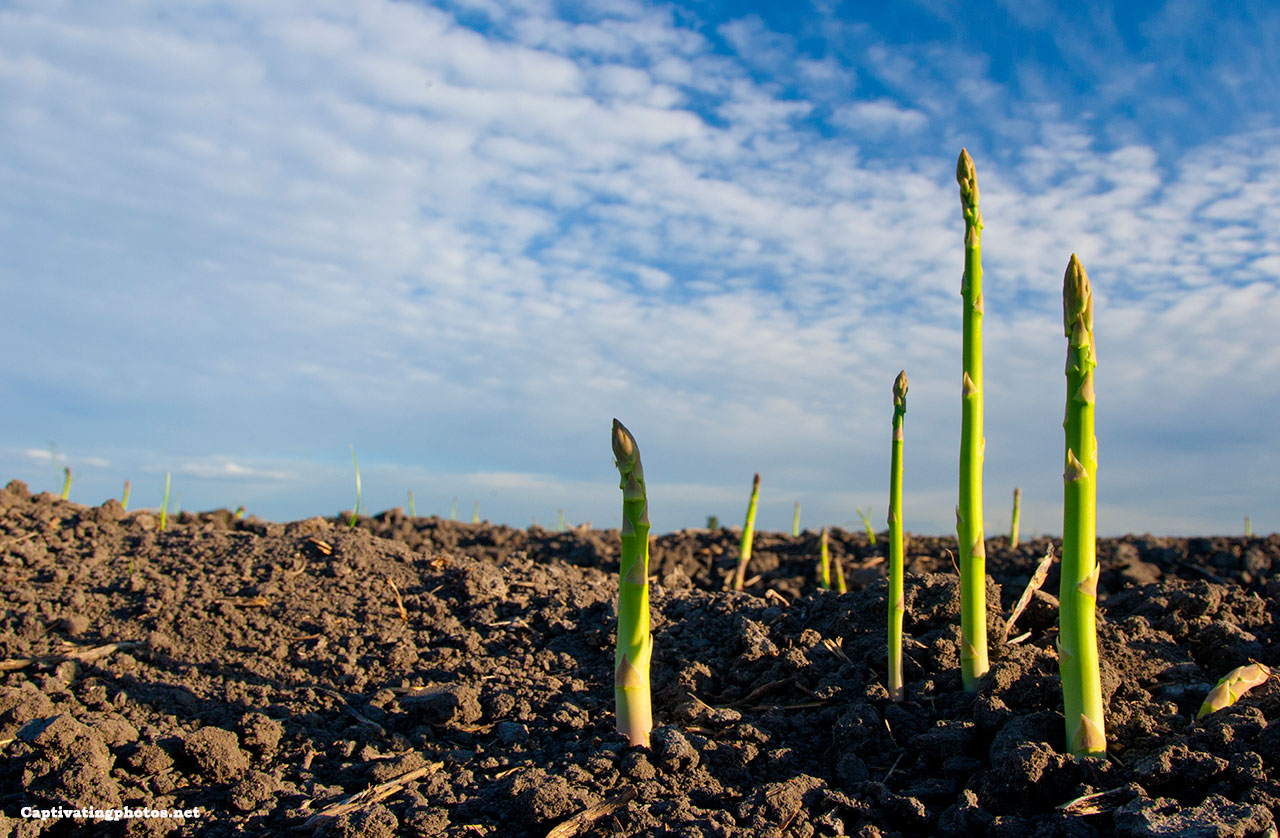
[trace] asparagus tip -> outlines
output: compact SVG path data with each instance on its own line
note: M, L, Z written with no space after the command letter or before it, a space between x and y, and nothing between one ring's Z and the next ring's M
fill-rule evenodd
M1093 330L1093 311L1091 286L1086 272L1075 253L1070 258L1064 277L1063 293L1064 303L1064 327L1066 336L1071 337L1077 321L1083 317L1083 328L1088 331Z
M908 380L905 371L902 369L895 380L893 390L895 407L905 407L905 399L908 388Z

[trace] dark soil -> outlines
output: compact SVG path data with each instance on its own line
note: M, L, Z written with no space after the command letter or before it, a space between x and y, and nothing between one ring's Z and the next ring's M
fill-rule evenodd
M349 529L339 517L282 524L238 520L229 513L183 514L162 532L154 515L65 502L14 482L0 492L0 559L5 595L0 634L0 836L94 834L522 836L1273 836L1280 797L1280 688L1273 677L1232 707L1195 722L1196 710L1219 676L1254 659L1275 668L1280 537L1101 539L1100 630L1109 760L1067 756L1056 657L1055 572L1004 642L1006 618L1050 542L1041 538L1011 550L1000 536L988 541L991 671L975 695L960 688L954 538L909 538L905 702L891 703L884 685L886 586L881 550L862 533L833 530L831 549L847 570L847 595L816 588L817 535L757 534L747 594L724 590L739 549L735 532L690 530L653 539L654 716L652 748L629 748L614 729L612 681L618 532L521 530L384 513ZM201 809L198 819L106 821L22 818L24 807Z

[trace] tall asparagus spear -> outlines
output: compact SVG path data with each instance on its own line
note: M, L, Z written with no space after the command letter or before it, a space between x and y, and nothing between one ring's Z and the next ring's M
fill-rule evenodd
M902 629L904 612L903 575L902 490L904 426L908 380L904 370L898 374L893 387L893 400L894 404L888 525L889 549L888 672L888 690L892 700L901 701L904 696L902 649Z
M736 570L734 582L734 589L740 591L744 589L746 568L749 562L752 551L755 521L758 502L760 482L760 473L755 473L754 479L742 536L739 561Z
M1095 393L1093 384L1096 355L1093 328L1093 302L1090 282L1076 255L1072 254L1063 280L1064 328L1069 341L1066 366L1067 388L1065 420L1064 523L1061 572L1059 654L1068 750L1077 755L1105 755L1106 745L1095 618L1099 566L1096 559L1096 490L1097 446L1094 428Z
M827 527L824 526L821 531L819 551L820 555L820 586L824 589L830 589L831 585L829 544Z
M963 322L962 434L960 452L959 502L956 510L961 594L961 673L965 690L976 691L978 681L987 671L985 546L983 528L982 474L985 445L983 430L982 294L981 233L983 227L974 163L967 150L962 149L957 166L957 175L966 230L964 270L962 282Z
M1012 516L1010 534L1010 547L1016 549L1019 545L1020 510L1021 496L1021 491L1020 487L1015 487L1013 494L1013 501Z
M649 671L652 651L649 616L648 575L648 537L650 528L643 471L636 441L630 432L615 417L612 427L612 448L621 478L620 487L623 491L623 514L619 579L618 624L615 663L615 691L618 732L628 737L630 744L648 746L652 720Z

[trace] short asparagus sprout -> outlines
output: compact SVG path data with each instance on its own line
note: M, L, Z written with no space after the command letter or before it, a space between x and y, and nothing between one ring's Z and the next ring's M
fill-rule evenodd
M619 572L618 624L615 663L615 692L617 715L617 731L626 736L632 746L648 746L652 722L650 683L650 667L652 648L649 619L648 575L648 536L650 528L645 483L638 447L632 434L615 417L612 428L612 447L623 493L623 518L621 530L621 556Z
M415 499L413 491L409 489L408 494L408 505L410 518L416 518L416 512Z
M986 586L982 483L984 457L982 327L984 308L982 291L981 236L983 225L975 167L968 150L962 149L956 168L965 226L965 253L961 292L963 305L962 330L962 434L960 450L959 499L956 511L961 597L961 674L965 689L972 692L977 690L979 680L989 669L986 630Z
M1097 364L1093 325L1093 298L1089 279L1076 255L1072 254L1064 278L1064 331L1068 338L1065 431L1064 517L1059 608L1059 651L1067 745L1072 754L1098 756L1105 755L1106 741L1096 629L1096 599L1100 567L1096 558L1096 474L1098 465L1094 415L1095 411L1094 370Z
M565 528L565 524L564 513L562 509L558 510L557 532L563 532Z
M171 473L166 472L165 486L162 505L160 512L159 530L164 531L167 526L167 517L171 484Z
M349 521L349 528L355 528L360 511L361 503L361 481L358 463L353 445L349 445L351 452L355 474L356 498L356 503Z
M244 518L246 511L245 507L243 505L239 505L236 509L234 515L237 520L240 520Z
M823 527L820 538L819 551L820 588L824 589L831 589L830 560L828 529Z
M860 506L856 510L863 523L871 545L876 545L876 535L870 517L870 508L865 512Z
M836 589L839 594L843 594L847 593L847 589L845 577L843 571L842 563L838 558L834 560L834 566L836 577Z
M457 521L457 509L458 499L454 497L451 504L450 515L449 520L453 521Z
M478 524L480 519L478 514L479 504L478 500L474 505L473 509L472 524Z
M734 579L734 590L740 591L744 589L746 568L749 562L752 550L755 521L759 494L760 476L757 472L753 479L753 485L741 540L740 555Z
M714 515L709 515L707 518L706 529L713 531L717 530L720 528L718 517Z
M127 511L129 500L130 499L131 485L129 480L125 480L122 495L121 505L124 510Z
M908 380L904 369L896 378L893 387L894 410L892 425L890 493L888 518L889 558L888 627L888 692L893 700L900 701L905 697L904 687L902 649L902 630L905 607L903 588L903 572L902 494L904 426Z
M72 472L69 466L64 466L64 481L61 496L62 500L67 500L69 497L69 493L72 482Z
M799 533L800 511L800 503L798 500L795 504L792 526L792 533L793 537L798 537Z
M1251 520L1249 516L1245 516L1244 521L1244 534L1246 538L1252 537L1252 531Z
M1013 491L1013 507L1010 532L1010 548L1017 548L1019 544L1020 509L1021 499L1021 489L1017 487Z
M1255 661L1248 665L1238 667L1219 680L1203 702L1197 715L1197 720L1234 704L1248 691L1264 683L1270 675L1270 669L1264 665Z

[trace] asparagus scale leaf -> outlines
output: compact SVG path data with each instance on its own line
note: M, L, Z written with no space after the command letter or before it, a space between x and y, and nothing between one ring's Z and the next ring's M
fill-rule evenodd
M611 442L623 494L623 518L621 530L621 555L619 575L618 623L615 662L615 692L617 715L617 731L627 737L630 744L648 746L652 722L650 683L650 665L652 650L649 616L648 561L649 522L644 476L637 444L632 434L615 417L612 427Z
M982 325L984 310L982 290L981 235L983 225L974 163L967 150L962 149L957 166L957 176L965 225L965 256L961 292L963 307L962 332L963 353L962 398L962 420L959 479L959 499L956 512L961 596L961 673L965 690L976 691L979 679L988 671L986 619L986 586L982 483L984 459Z
M908 382L905 370L899 373L893 385L893 404L890 492L888 521L889 533L888 656L888 690L892 700L901 701L904 697L902 646L902 630L905 607L903 589L903 551L902 498L904 423Z
M1076 255L1072 254L1064 278L1064 328L1068 341L1066 369L1067 385L1065 420L1064 522L1060 590L1059 662L1064 698L1064 715L1068 748L1074 755L1105 755L1106 743L1096 631L1096 598L1099 568L1096 558L1096 473L1098 463L1094 416L1095 400L1093 372L1097 364L1093 325L1093 298L1089 279Z

